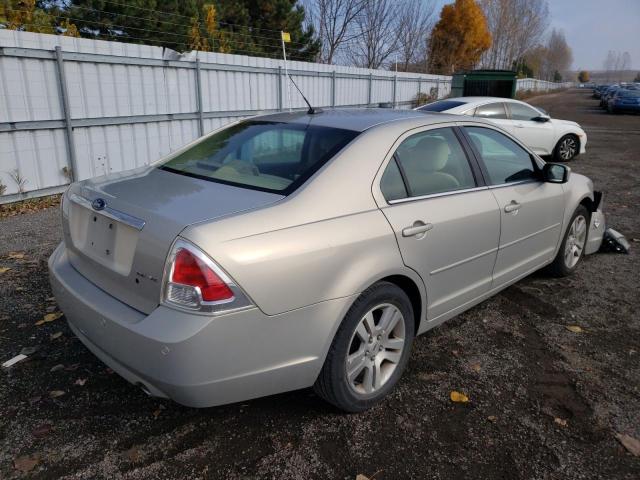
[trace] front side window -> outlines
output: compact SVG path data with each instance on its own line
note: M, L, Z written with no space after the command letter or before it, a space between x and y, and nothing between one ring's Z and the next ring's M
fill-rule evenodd
M488 172L490 184L496 185L520 181L537 179L538 175L532 159L529 153L519 145L505 135L495 130L481 127L464 127L478 151Z
M514 120L519 120L528 121L540 116L538 112L529 106L518 103L509 103L509 107L511 112L511 118Z
M492 103L480 106L476 108L475 112L475 116L484 118L495 119L507 119L504 103L500 102L496 103Z
M216 182L271 192L288 194L300 185L359 134L355 131L303 124L260 121L247 121L232 126L205 138L190 148L167 161L159 168L176 173Z
M392 200L406 196L422 196L476 187L475 180L469 163L465 153L455 134L451 128L440 128L415 134L404 140L397 149L382 178L381 189L387 200ZM404 180L404 191L400 186L400 180Z

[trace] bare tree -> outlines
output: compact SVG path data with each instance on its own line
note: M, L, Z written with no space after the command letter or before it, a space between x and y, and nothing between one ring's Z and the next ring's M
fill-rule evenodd
M603 65L604 69L607 73L607 82L610 82L611 78L612 71L614 70L616 61L616 54L611 50L609 50L606 57Z
M547 44L547 57L543 68L542 77L548 80L553 80L556 73L562 73L568 69L573 61L573 55L563 32L559 30L553 29L549 37Z
M628 51L622 52L609 50L603 64L604 69L607 73L607 82L617 79L618 81L622 80L625 71L631 69L631 57Z
M408 71L412 65L416 67L419 62L426 61L426 49L428 37L434 23L434 4L423 0L407 0L402 4L397 21L397 33L399 44L398 48L399 62L399 69L403 71Z
M366 0L307 0L306 5L306 10L309 14L309 20L315 27L322 45L318 60L323 63L332 64L339 49L355 39L362 33L355 28L355 21L362 12L366 4Z
M398 5L394 0L365 0L365 5L361 13L355 20L356 39L349 46L349 57L353 64L362 67L376 69L381 67L397 49L399 42L397 27Z
M492 47L482 56L481 65L486 68L499 69L511 69L517 61L522 59L525 54L539 44L549 22L549 12L546 0L481 0L480 4L486 16L488 27L492 36Z
M622 55L620 69L619 77L619 81L622 81L623 77L625 71L631 69L631 57L628 51L625 51Z

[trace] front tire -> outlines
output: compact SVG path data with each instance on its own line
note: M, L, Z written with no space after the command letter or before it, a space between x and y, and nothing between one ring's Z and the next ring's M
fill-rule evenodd
M583 257L588 235L588 227L590 223L590 215L586 208L581 204L573 214L559 250L553 262L549 267L550 273L557 277L564 277L573 274Z
M350 308L336 334L314 387L315 392L325 400L338 408L347 412L361 412L381 401L395 386L406 366L410 353L415 331L414 314L410 301L405 292L394 284L387 282L378 282L362 293Z
M569 134L562 137L558 142L554 150L554 160L558 162L567 162L573 159L579 152L579 141L578 137L572 134Z

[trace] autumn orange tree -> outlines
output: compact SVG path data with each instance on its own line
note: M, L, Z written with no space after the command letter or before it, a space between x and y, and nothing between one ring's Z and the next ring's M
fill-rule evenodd
M440 19L434 28L429 41L429 64L431 73L451 74L458 70L471 69L477 64L483 52L490 48L492 39L488 29L485 15L475 0L456 0L454 4L445 5L442 9Z
M578 80L583 83L589 82L590 78L590 72L585 70L583 70L579 72L578 76Z

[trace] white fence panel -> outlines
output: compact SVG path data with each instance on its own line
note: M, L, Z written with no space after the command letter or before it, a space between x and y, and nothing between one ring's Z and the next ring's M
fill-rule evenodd
M537 92L554 90L571 87L574 84L571 82L551 82L543 80L532 78L524 78L517 80L516 90L519 91L523 90L524 91L530 90L531 91Z

